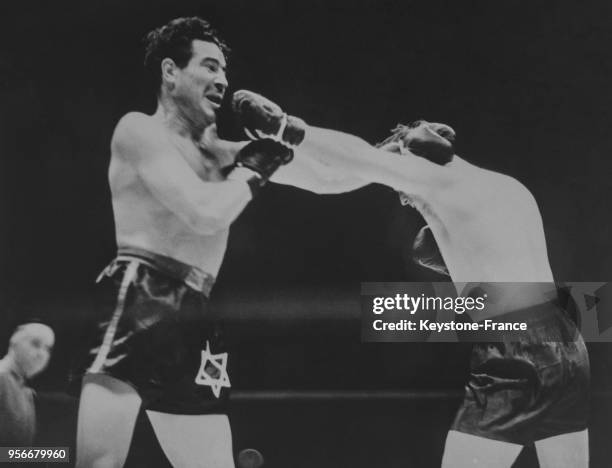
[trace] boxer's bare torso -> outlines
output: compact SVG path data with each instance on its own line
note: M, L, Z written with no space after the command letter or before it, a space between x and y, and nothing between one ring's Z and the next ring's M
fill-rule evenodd
M415 206L427 221L435 237L453 280L464 282L478 281L505 282L549 282L553 280L548 260L542 222L538 207L532 195L522 184L510 177L477 167L456 157L442 169L450 172L450 183L445 187L433 188L425 193L412 195Z
M197 267L216 277L226 249L229 229L216 219L214 210L205 211L205 205L212 201L206 199L206 193L198 190L198 182L220 182L224 180L221 168L223 162L207 153L187 135L182 135L169 128L158 115L150 116L133 112L125 116L118 125L113 138L109 177L115 221L117 243L119 247L139 247ZM154 148L154 154L147 153L147 147L139 147L140 139L147 139ZM247 202L250 197L246 188L243 203ZM223 193L216 193L214 198L223 197ZM137 133L136 138L129 138L133 133ZM221 188L221 184L213 184Z
M504 283L504 309L518 309L549 300L553 278L548 259L542 219L536 202L527 188L511 177L475 166L456 156L452 161L441 169L448 171L448 178L443 186L427 188L411 195L413 205L425 218L435 238L450 275L455 283Z

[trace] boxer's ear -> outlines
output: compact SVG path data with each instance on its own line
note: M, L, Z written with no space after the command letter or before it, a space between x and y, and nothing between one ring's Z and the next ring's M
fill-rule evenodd
M162 81L167 84L172 88L174 87L176 80L176 73L178 70L178 68L173 60L169 58L164 58L161 62L160 66L161 70Z

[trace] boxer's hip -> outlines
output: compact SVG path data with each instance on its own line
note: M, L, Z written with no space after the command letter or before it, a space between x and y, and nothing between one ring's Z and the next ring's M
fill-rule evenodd
M453 426L456 430L489 438L524 444L559 434L582 430L586 427L590 378L588 354L583 340L575 325L555 300L519 311L512 311L500 317L505 321L519 321L527 323L527 330L509 340L496 343L479 343L474 346L470 366L470 376L466 385L465 398Z
M227 353L223 351L222 331L219 322L212 317L208 308L208 295L213 282L213 277L188 265L143 249L121 248L117 256L99 275L96 297L96 330L88 355L87 372L108 374L132 385L139 393L148 409L180 413L198 413L221 412L229 386L227 371ZM209 365L205 365L204 353Z

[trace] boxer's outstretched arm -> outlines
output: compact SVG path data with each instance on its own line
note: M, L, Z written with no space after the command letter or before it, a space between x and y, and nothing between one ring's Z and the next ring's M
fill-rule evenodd
M292 186L319 194L336 194L355 190L371 182L362 180L332 165L321 159L312 158L302 152L299 148L294 149L295 156L291 163L280 167L272 176L270 180L275 183ZM222 160L233 161L240 150L250 142L233 142L219 139L204 141L204 147Z
M276 177L277 181L310 189L306 186L307 176L319 176L315 181L324 186L337 188L334 192L350 190L372 182L377 182L413 195L418 195L433 189L442 188L452 180L453 175L439 166L409 153L401 158L375 148L359 138L341 132L313 127L308 127L303 120L292 116L287 116L277 104L258 94L247 90L239 90L234 93L232 100L232 108L240 124L251 134L263 138L270 138L294 145L299 145L295 151L295 161L302 166L289 165ZM438 137L440 145L448 149L452 144L436 129L431 129L431 135L422 135L423 143L431 146ZM320 186L316 191L322 191Z
M120 158L133 166L147 187L158 200L177 216L196 231L205 234L210 234L226 228L235 220L251 199L251 192L247 183L231 180L216 182L206 182L199 178L192 169L159 129L158 124L143 114L132 113L125 116L119 123L115 131L111 146L113 158Z
M442 166L433 163L423 158L410 154L398 155L375 148L360 138L338 131L309 126L306 132L305 139L296 150L296 157L309 158L329 167L346 176L369 183L379 183L409 194L422 195L431 191L449 186L454 178L453 172Z
M271 178L272 182L293 186L320 194L331 194L351 191L372 183L379 183L404 192L416 195L448 185L452 179L452 174L441 166L409 153L400 156L376 148L360 138L338 131L309 126L304 141L294 149L295 157L291 163L280 168ZM233 151L237 152L245 143L236 143Z

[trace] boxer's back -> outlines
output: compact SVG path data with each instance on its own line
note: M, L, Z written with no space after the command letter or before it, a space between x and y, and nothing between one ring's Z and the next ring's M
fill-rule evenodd
M141 175L140 166L143 162L131 153L129 141L122 144L115 144L117 134L121 125L139 126L138 131L155 133L156 150L168 158L182 158L200 179L206 181L218 181L223 179L219 165L203 156L197 146L190 139L174 134L153 117L140 114L128 114L118 125L113 139L109 178L115 222L116 238L119 247L138 247L160 254L171 257L184 263L196 266L215 277L218 272L227 246L228 229L217 230L208 232L198 232L168 206L154 193L155 187ZM141 156L144 161L146 154Z
M453 182L448 188L436 193L425 203L420 203L416 198L417 206L426 219L435 237L453 280L457 282L487 281L492 282L552 282L553 279L548 260L542 221L537 204L529 191L513 178L474 166L457 157L446 169L454 172Z

